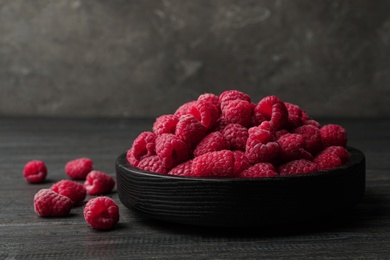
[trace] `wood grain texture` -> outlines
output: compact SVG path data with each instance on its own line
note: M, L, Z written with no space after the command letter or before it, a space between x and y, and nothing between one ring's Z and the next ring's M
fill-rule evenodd
M68 160L83 156L93 158L95 168L115 176L115 159L128 148L132 141L141 131L150 130L153 120L143 119L112 119L0 118L0 259L200 259L321 259L325 258L340 259L362 258L387 259L390 248L390 119L324 119L319 121L323 123L331 122L340 124L347 128L349 135L349 145L363 151L366 156L366 191L363 201L350 210L337 215L303 224L290 226L251 228L227 228L197 227L144 219L121 204L116 189L109 195L120 205L121 220L113 231L101 232L91 229L84 220L82 214L83 206L73 208L70 216L62 218L40 218L34 213L32 203L33 196L39 189L49 187L55 182L65 178L64 167ZM26 183L22 176L22 170L25 163L32 159L40 159L45 161L49 171L47 183L33 185Z

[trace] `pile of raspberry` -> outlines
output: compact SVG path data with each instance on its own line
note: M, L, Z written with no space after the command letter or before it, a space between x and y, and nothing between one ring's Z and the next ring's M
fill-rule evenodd
M162 174L193 177L211 177L246 178L269 177L303 174L335 168L344 164L349 160L349 153L346 149L347 141L347 132L342 126L334 124L321 125L310 117L306 112L297 105L283 101L275 96L266 96L257 103L253 103L249 95L237 90L226 90L218 96L211 93L201 94L198 99L186 103L181 106L172 114L162 115L155 120L152 131L142 132L134 141L126 156L128 163L133 166L144 170Z

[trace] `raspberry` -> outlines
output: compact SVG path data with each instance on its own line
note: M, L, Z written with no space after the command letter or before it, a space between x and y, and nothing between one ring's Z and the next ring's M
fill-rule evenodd
M115 182L113 178L109 175L99 171L93 170L88 174L84 183L84 186L88 195L96 195L103 194L111 192L115 185Z
M252 117L252 108L251 104L247 101L243 100L233 100L226 105L222 111L224 117L228 123L236 124L234 123L236 123L241 125L245 127L247 127L250 125Z
M207 128L194 117L195 116L189 115L184 115L179 118L179 121L176 127L175 135L177 136L185 142L191 147L195 145L205 136L207 132Z
M346 147L347 141L347 133L345 129L339 125L333 124L327 124L329 125L325 125L320 128L322 142L324 147L333 146L339 146Z
M156 136L154 133L150 132L142 132L142 133L138 135L138 137L134 140L131 148L127 153L126 157L129 164L133 166L137 167L140 161L145 158L154 155L156 155L155 148L155 144Z
M234 159L234 176L238 176L240 173L248 168L250 164L248 159L243 151L236 150L238 151L233 151Z
M65 172L70 178L74 179L85 180L86 177L89 172L93 170L93 162L91 159L87 158L80 158L69 161L65 166Z
M198 144L195 149L193 153L195 158L196 157L197 157L208 152L224 150L231 148L229 143L224 137L222 133L218 131L216 131L209 134L202 139Z
M165 167L161 160L157 155L152 155L154 156L147 157L141 160L137 167L143 170L152 172L156 173L165 174L168 172L167 168Z
M340 157L335 154L327 153L321 153L314 158L313 162L317 164L318 168L318 170L325 170L334 168L339 166L342 165L342 161L341 161Z
M54 192L50 189L41 189L35 194L34 199L34 209L37 214L42 217L57 217L64 216L69 214L73 205L73 203L71 199L67 197Z
M234 155L232 151L228 150L221 150L223 151L210 152L202 155L193 159L192 168L192 175L198 177L234 177Z
M177 116L173 115L169 114L171 115L163 115L157 118L154 123L153 126L153 131L156 135L160 135L164 133L170 133L174 134L177 122L179 120Z
M275 140L275 138L270 131L263 130L259 130L251 133L247 140L245 153L248 158L250 163L254 164L260 162L269 162L273 160L278 154L280 149L278 144Z
M278 171L281 176L290 175L301 174L305 174L313 172L315 172L318 170L317 165L316 163L304 159L300 159L298 160L294 160L286 163L278 167Z
M203 100L199 100L194 103L194 105L190 107L188 112L192 115L199 121L208 129L212 128L216 122L219 117L219 109L212 103L208 101Z
M320 127L321 129L321 127L320 123L314 120L310 120L312 119L304 121L304 123L302 124L307 125L311 125L319 129Z
M221 108L222 112L225 108L231 101L236 100L244 100L250 102L251 102L251 100L250 96L240 91L236 90L229 90L222 92L219 97Z
M171 169L168 173L168 175L183 176L192 176L192 160L188 160L188 161L182 163L178 165Z
M280 147L279 159L283 161L290 161L300 159L312 159L312 157L310 153L303 149L304 143L304 138L302 135L298 134L293 134L289 133L291 134L286 134L280 137L277 141Z
M321 134L319 129L314 126L310 125L303 125L293 130L294 133L299 134L303 136L304 140L303 148L307 151L311 153L313 155L317 154L322 148Z
M284 103L280 99L275 96L268 96L260 100L260 101L255 108L254 113L257 114L261 114L255 117L259 117L263 116L267 121L268 119L275 129L279 129L283 127L287 122L288 118L288 112L286 107Z
M239 177L244 178L250 178L269 177L273 177L278 176L278 175L274 167L271 163L258 163L250 167L244 171L239 175Z
M225 118L224 117L220 117L217 121L212 129L212 131L218 131L222 132L227 125L229 124Z
M47 168L44 162L39 160L34 160L27 162L24 167L23 174L23 175L27 182L32 183L41 183L46 179L47 173Z
M207 101L213 103L219 110L220 106L219 97L217 95L210 93L205 93L201 95L200 95L197 100L202 100Z
M285 129L281 129L281 130L276 131L275 135L276 137L276 139L278 139L284 135L290 133L290 132Z
M192 107L197 101L195 100L191 101L190 101L186 103L185 103L182 105L175 111L174 115L178 117L182 117L181 116L189 114L189 111Z
M73 181L67 180L62 180L52 185L50 189L59 194L67 197L71 199L73 203L74 204L78 204L85 200L86 194L86 190L82 184Z
M86 221L92 228L97 229L109 229L113 228L115 224L119 222L119 208L115 201L108 197L104 196L100 196L92 199L88 201L84 209L84 217Z
M300 107L296 105L286 102L284 102L288 112L288 118L287 122L288 128L293 129L303 124L302 115L302 111Z
M170 169L178 164L187 160L189 156L189 152L187 144L182 140L173 134L163 134L157 137L156 142L156 154L160 159L165 168Z
M345 163L349 161L349 153L344 147L340 146L329 146L320 152L320 154L327 153L335 154L336 155L341 159L342 163Z
M227 140L230 144L230 146L232 150L240 150L245 151L245 148L248 137L249 136L248 131L245 127L239 124L229 124L223 129L222 133L226 141Z

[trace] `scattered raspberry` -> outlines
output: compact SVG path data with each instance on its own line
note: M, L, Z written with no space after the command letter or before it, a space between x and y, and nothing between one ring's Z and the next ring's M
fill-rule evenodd
M161 160L157 155L152 155L154 156L147 157L141 160L137 167L143 170L153 172L162 174L166 174L168 171Z
M322 142L324 147L333 146L340 146L345 147L347 143L347 133L345 129L339 125L331 124L327 124L329 125L325 125L320 128Z
M198 144L195 149L193 153L194 157L197 157L201 155L206 153L215 151L226 150L230 148L230 144L229 143L224 137L222 133L218 131L216 131L209 134L202 139Z
M177 116L173 115L163 115L159 117L158 117L154 123L153 126L153 132L157 135L161 135L165 133L169 133L174 134L175 132L176 124L178 123L179 119Z
M193 106L191 106L188 112L204 125L207 129L209 129L213 127L219 117L220 112L218 108L212 103L208 101L203 100L199 100L195 102Z
M239 124L229 124L224 128L222 132L224 139L228 141L232 150L238 150L245 151L245 148L248 137L249 136L247 128Z
M23 175L27 182L32 183L41 183L46 179L47 173L47 168L44 162L39 160L34 160L27 162L24 167L23 174Z
M171 169L168 173L168 175L183 176L192 176L192 160L189 160L185 162L178 165Z
M161 160L165 168L169 169L185 161L189 158L189 152L187 144L182 140L173 134L163 134L157 137L156 142L156 154Z
M233 100L226 105L222 111L224 117L228 123L235 124L239 124L245 127L247 127L250 125L252 117L252 108L251 104L247 101L243 100Z
M250 167L244 171L238 176L241 178L253 178L270 177L274 177L278 176L278 175L274 167L271 163L258 163Z
M126 156L127 158L128 163L133 166L137 167L140 161L145 158L154 155L156 155L155 146L156 135L154 133L150 132L142 132L133 142L132 148L128 151Z
M264 117L267 121L268 119L275 129L279 129L283 127L287 122L288 118L288 112L286 107L284 103L280 99L275 96L267 96L260 101L255 108L254 113L257 114L261 114L256 117Z
M244 100L248 102L251 102L251 100L250 96L240 91L236 90L227 90L220 94L219 99L222 112L225 108L225 106L227 106L231 101L236 100Z
M280 148L273 135L270 131L262 130L261 129L257 131L250 134L247 141L245 153L248 158L250 163L254 164L260 162L269 162L278 156Z
M303 124L302 115L302 111L300 107L296 105L286 102L284 103L286 107L288 112L288 116L287 125L289 129L293 129L302 125Z
M237 151L233 151L234 159L234 176L239 176L240 173L248 168L250 164L248 159L243 151L235 150Z
M217 95L210 93L205 93L201 95L200 95L197 100L202 100L207 101L212 103L218 108L220 108L220 104L219 97Z
M84 217L86 221L92 228L97 229L109 229L113 228L115 224L119 222L119 208L115 201L108 197L104 196L100 196L92 199L88 201L84 209Z
M320 152L320 154L327 153L334 154L338 156L341 159L342 163L345 163L349 161L349 153L344 147L340 146L329 146Z
M65 166L65 172L70 178L74 179L85 180L86 177L89 172L93 170L93 162L91 159L87 158L80 158L69 161Z
M305 174L318 171L317 170L317 164L313 162L304 159L300 159L298 160L294 160L286 163L278 167L278 171L281 176L290 175L301 174Z
M302 135L298 134L293 134L289 133L291 134L286 134L280 137L277 141L280 147L280 151L279 156L280 159L285 162L300 159L307 159L311 160L312 158L311 154L305 150L304 151L303 145L304 147L304 138Z
M211 152L202 155L193 159L192 168L192 175L196 177L234 177L234 155L232 151L226 150L221 151Z
M198 101L194 100L186 103L185 103L178 108L175 112L175 113L173 114L179 118L184 115L188 115L189 113L189 111L193 105Z
M73 181L67 180L62 180L52 185L50 189L59 194L67 197L71 199L73 203L74 204L78 204L85 200L86 194L86 190L82 184Z
M185 142L191 147L192 147L198 143L199 141L203 139L207 132L207 128L193 116L191 115L184 115L179 118L179 121L176 127L176 133L175 131L176 136L177 136Z
M88 195L94 195L105 194L111 192L115 185L115 182L113 178L109 175L99 171L93 170L88 174L84 183L84 186Z
M342 161L341 161L340 157L335 154L327 153L321 153L314 158L313 162L317 164L318 168L318 170L326 170L334 168L339 166L342 165Z
M65 216L69 214L73 205L73 203L71 199L67 197L54 192L50 189L42 189L36 193L34 197L34 209L37 214L42 217L56 217Z
M303 136L304 140L303 148L307 151L311 153L313 155L317 154L322 148L321 134L319 129L314 126L310 125L304 125L297 128L293 131L294 133L299 134Z

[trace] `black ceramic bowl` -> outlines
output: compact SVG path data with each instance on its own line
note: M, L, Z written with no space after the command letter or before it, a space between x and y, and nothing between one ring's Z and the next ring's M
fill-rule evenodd
M303 222L328 215L354 206L364 197L365 185L365 156L361 151L348 147L351 157L349 162L342 166L331 170L307 174L266 178L241 179L225 178L198 178L163 175L144 171L129 165L126 160L126 154L120 155L116 162L117 187L120 200L127 207L146 217L179 223L207 226L228 226L233 227L254 226L274 224L285 224L295 222Z

